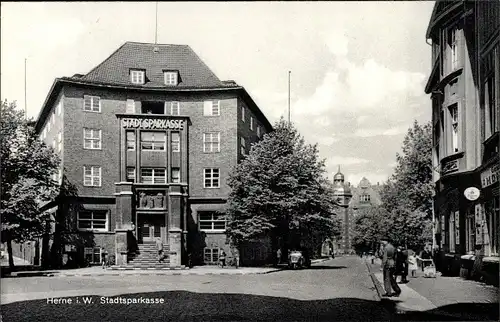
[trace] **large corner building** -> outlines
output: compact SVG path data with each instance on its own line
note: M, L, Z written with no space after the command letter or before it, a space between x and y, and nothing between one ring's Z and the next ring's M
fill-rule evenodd
M187 263L188 253L194 263L216 264L220 250L229 251L225 236L225 222L222 216L230 189L226 181L231 170L249 150L251 145L272 129L270 123L244 88L231 81L221 81L188 45L164 45L127 42L86 75L57 78L53 83L36 122L36 130L42 140L53 147L61 159L60 171L53 176L62 184L62 195L47 207L57 219L53 248L61 254L61 258L84 259L91 263L100 263L105 254L116 256L116 264L123 265L133 263L138 253L148 254L152 248L143 247L160 237L168 254L167 266L178 267Z
M481 271L489 273L485 277L498 283L498 268L500 244L499 160L500 100L500 1L437 1L428 27L426 38L432 42L432 70L426 88L426 93L431 95L433 131L433 159L435 190L434 208L436 217L436 241L444 255L441 270L445 273L468 276L472 270L472 264L479 256L483 263Z

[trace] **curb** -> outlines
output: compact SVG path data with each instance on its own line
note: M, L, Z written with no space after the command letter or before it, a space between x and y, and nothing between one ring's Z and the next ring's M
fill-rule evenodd
M148 270L144 270L139 273L136 269L135 273L125 273L121 272L104 274L105 273L88 274L90 273L80 274L53 274L53 273L42 275L48 277L73 277L106 276L122 276L120 277L129 276L184 276L188 275L209 276L215 276L219 275L223 276L242 275L255 275L268 274L276 272L283 270L281 269L274 270L263 272L234 272L236 273L222 272L219 273L209 272L184 271L168 272L148 272Z
M370 264L366 261L365 260L365 264L369 273L369 275L376 290L377 296L379 301L382 301L382 286L378 280L375 276L371 269Z

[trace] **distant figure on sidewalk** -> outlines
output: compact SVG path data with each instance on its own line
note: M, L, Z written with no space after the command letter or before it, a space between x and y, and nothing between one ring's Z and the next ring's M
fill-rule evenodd
M422 272L424 272L424 268L432 264L432 258L433 258L430 245L425 245L424 250L421 252L419 257L417 258L421 260L421 268Z
M223 268L225 267L226 261L226 254L224 250L221 250L219 257L219 265Z
M384 282L384 287L386 292L383 296L389 297L394 296L398 297L401 293L401 290L397 283L395 279L395 272L396 268L395 257L395 253L396 251L393 245L390 243L388 238L383 238L381 241L382 246L383 244L382 257L383 276ZM390 292L394 289L394 293Z
M276 261L277 264L278 266L281 262L282 252L280 248L279 247L276 253L276 258L277 256Z
M418 268L417 261L415 256L412 251L412 253L408 257L409 270L412 277L416 277L416 272Z
M403 250L401 246L397 246L396 258L396 278L398 277L397 276L401 276L400 282L403 283L407 283L408 269L408 252L407 250Z
M158 253L158 260L160 264L162 262L164 258L163 249L163 243L161 239L162 238L156 238L156 245Z

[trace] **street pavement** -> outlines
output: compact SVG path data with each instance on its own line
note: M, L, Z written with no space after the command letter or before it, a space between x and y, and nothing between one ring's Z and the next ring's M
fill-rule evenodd
M265 274L227 275L202 275L96 276L22 277L2 279L2 313L5 321L137 321L141 320L156 321L376 321L389 321L393 318L379 299L365 263L359 258L350 256L332 259L303 270L282 270ZM135 303L144 302L146 298L164 302L155 304ZM113 304L107 297L116 302L122 301L130 304ZM57 304L57 298L62 298L66 302Z
M398 314L400 320L411 320L468 321L472 320L481 321L499 321L499 315L498 288L474 281L466 280L456 277L439 276L435 278L425 278L419 269L415 278L408 277L409 283L399 285L402 291L401 295L396 298L384 299L385 304L392 307ZM383 294L383 276L379 260L373 265L367 261L367 265L375 278L379 294Z

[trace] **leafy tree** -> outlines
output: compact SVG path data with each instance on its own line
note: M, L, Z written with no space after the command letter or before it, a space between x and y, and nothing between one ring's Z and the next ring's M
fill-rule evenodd
M283 236L286 248L293 246L301 246L317 250L326 238L339 231L336 221L332 187L325 178L324 161L319 160L317 145L306 145L304 140L293 126L281 119L275 126L275 130L253 145L249 154L237 166L230 175L228 183L232 190L229 196L227 214L228 224L227 235L235 245L265 235L270 235L275 250L278 236Z
M379 242L388 232L391 225L390 220L390 214L383 206L378 206L361 209L355 219L353 230L353 245L356 250L363 251L376 250L376 247Z
M57 192L57 182L51 179L51 175L58 170L59 160L56 154L41 141L37 139L34 130L25 119L22 111L17 110L15 102L10 103L6 100L1 102L0 117L1 180L1 208L0 212L2 225L2 241L7 243L10 269L15 268L12 253L12 241L21 243L40 235L45 230L47 217L39 210L42 204L54 198Z
M396 155L397 163L394 173L382 191L381 195L384 206L390 214L391 229L387 232L396 243L416 247L420 246L432 236L431 228L433 187L432 174L432 127L430 123L420 125L416 120L413 125L408 131L402 144L402 153Z

